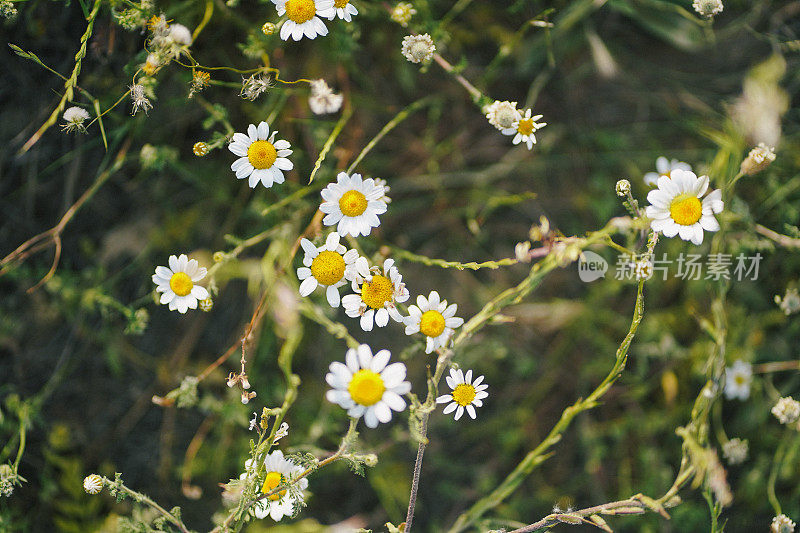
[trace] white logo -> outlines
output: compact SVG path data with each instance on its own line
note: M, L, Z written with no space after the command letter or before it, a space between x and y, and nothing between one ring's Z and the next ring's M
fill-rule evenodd
M591 251L584 251L579 259L578 270L579 278L584 282L591 282L600 278L604 278L605 274L608 269L608 263L603 257L598 254Z

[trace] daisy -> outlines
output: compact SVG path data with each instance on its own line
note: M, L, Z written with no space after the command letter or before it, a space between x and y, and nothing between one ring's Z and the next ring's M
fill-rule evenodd
M358 14L357 8L351 3L347 0L334 0L334 7L335 11L328 17L331 21L337 16L341 19L345 20L346 22L350 22L352 20L352 16Z
M326 376L326 382L333 388L326 393L327 400L346 409L349 416L356 418L363 416L367 427L376 428L379 423L388 423L392 417L392 411L402 412L407 405L401 396L410 392L411 384L405 380L407 367L402 363L398 362L387 365L391 355L388 350L382 350L373 355L369 345L362 344L356 349L349 349L346 353L346 364L339 362L330 363L330 371Z
M704 231L716 232L721 228L713 214L722 212L724 206L719 188L701 200L708 188L709 180L707 176L697 177L692 171L678 170L671 170L671 177L660 176L657 183L658 188L650 191L646 199L652 204L646 208L646 215L652 219L651 228L657 232L662 232L667 238L679 235L681 239L700 245L703 241Z
M283 172L293 169L293 163L286 157L292 154L289 142L284 140L274 141L277 131L269 132L269 125L263 121L257 126L250 124L247 130L247 135L240 133L234 133L233 140L228 146L229 150L239 157L231 166L238 179L249 178L249 186L254 189L260 180L265 187L270 188L274 183L281 184L285 179Z
M287 15L287 19L281 27L280 36L282 40L288 40L290 36L295 41L299 41L304 35L310 39L327 35L328 31L320 17L331 19L336 15L334 0L272 0L276 7L279 16Z
M307 489L309 481L305 478L301 478L294 485L298 490L285 489L257 501L251 508L251 512L260 520L269 516L275 521L280 521L285 515L290 517L298 511L304 499L302 491ZM282 451L276 450L265 457L264 466L266 472L260 493L265 495L280 485L289 482L305 470L290 459L284 458ZM253 467L253 461L249 460L244 464L249 471ZM240 479L247 479L247 473L240 474Z
M302 239L300 244L305 253L303 261L304 266L297 270L298 277L302 282L299 289L300 295L304 297L312 293L319 285L327 287L326 294L328 302L334 308L339 307L340 301L339 287L345 284L345 280L354 281L354 264L359 256L357 251L353 249L348 251L340 242L339 233L333 232L328 236L324 245L317 248L309 239Z
M384 187L375 183L372 178L362 180L361 175L356 173L351 175L341 172L337 175L337 182L329 184L321 193L323 201L319 209L326 214L322 223L328 226L336 224L339 235L366 236L370 234L372 228L381 225L377 215L385 213L387 209L387 205L383 198L385 194Z
M741 360L736 360L731 367L726 367L725 376L724 392L727 399L736 399L745 400L749 398L752 379L752 365Z
M155 291L163 293L160 299L160 304L169 304L169 310L177 310L183 314L189 309L196 309L198 305L198 300L206 300L209 296L208 291L203 287L195 284L206 276L207 270L203 267L199 267L197 260L193 259L189 260L184 253L178 257L171 255L168 260L169 268L162 266L156 267L152 280L157 286Z
M645 174L643 179L645 183L650 186L656 186L659 177L663 176L670 177L673 170L682 170L691 171L692 169L689 164L676 159L668 160L666 157L662 156L657 158L656 163L657 172L649 172Z
M524 141L530 151L536 142L535 132L548 124L535 122L543 117L540 115L531 116L531 109L527 109L523 116L520 111L520 117L514 122L510 128L505 128L500 131L505 135L514 135L513 144L516 145Z
M483 374L472 381L472 370L468 370L465 375L462 370L450 368L450 376L446 376L446 381L448 385L452 390L451 394L447 394L437 397L436 403L450 403L444 408L443 413L448 414L455 411L454 419L459 420L462 416L465 410L472 419L476 419L476 412L475 407L482 407L483 401L489 394L484 391L488 388L488 384L482 384L484 378Z
M464 322L463 318L455 317L457 304L447 305L447 300L440 300L440 296L436 291L432 291L427 299L422 295L417 296L417 305L411 305L408 310L411 315L403 319L406 325L405 331L408 336L418 332L423 333L427 338L425 353L429 353L446 345L450 339L455 328L460 327Z
M371 331L374 323L381 327L387 326L390 315L396 322L402 322L403 318L394 306L396 302L405 302L409 297L409 292L402 280L402 276L394 265L394 259L385 259L382 270L377 267L370 268L365 257L359 257L356 261L354 266L355 276L352 286L356 294L348 294L342 298L342 303L348 316L355 318L360 316L360 325L364 331Z

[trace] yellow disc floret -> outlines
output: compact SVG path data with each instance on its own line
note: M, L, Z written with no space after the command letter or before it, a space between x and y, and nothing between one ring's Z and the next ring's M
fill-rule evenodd
M354 374L348 386L348 391L353 401L360 405L367 406L373 405L381 400L385 390L385 386L382 377L377 373L371 370L366 369L362 369Z
M175 272L170 279L170 288L177 296L185 296L191 293L193 287L193 283L190 277L185 272Z
M286 481L285 477L280 472L268 472L266 476L265 481L260 491L264 494L268 493ZM284 489L267 497L270 501L276 501L282 498L286 493L288 491Z
M343 215L350 217L355 217L361 215L367 208L368 202L364 194L358 191L350 190L343 194L339 201L340 209Z
M433 310L429 310L422 314L420 322L420 332L429 337L437 337L442 334L445 328L445 319L439 311Z
M534 121L531 117L526 119L520 119L518 125L517 130L519 134L525 135L529 135L533 133L536 129Z
M349 1L350 0L334 0L334 7L339 9L344 8L346 7Z
M316 8L314 0L288 0L285 5L286 13L289 19L298 24L304 23L312 19L316 13Z
M361 288L361 296L364 303L373 309L377 310L383 308L386 302L390 302L393 298L393 285L390 279L381 275L374 275L371 281L365 281Z
M320 284L330 286L340 281L343 277L346 265L342 255L337 252L331 251L322 251L313 260L310 268L313 276Z
M464 383L461 383L453 390L452 395L454 402L463 407L465 407L470 404L475 399L476 391L473 385Z
M670 214L672 218L677 224L685 226L690 226L698 222L702 215L702 203L696 196L679 196L670 204Z
M255 169L266 169L272 167L277 158L277 152L273 144L265 140L259 140L252 143L248 148L247 155L249 161Z

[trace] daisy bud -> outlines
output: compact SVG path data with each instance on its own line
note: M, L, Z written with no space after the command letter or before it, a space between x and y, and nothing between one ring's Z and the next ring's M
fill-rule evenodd
M745 175L754 175L766 169L776 158L774 151L774 148L768 146L764 143L760 143L758 146L752 149L742 163L740 169L741 173Z
M203 142L198 142L193 145L193 152L196 156L201 157L207 155L209 150L207 144Z
M778 419L781 424L791 424L800 418L800 403L791 397L781 397L771 410L771 413Z
M416 9L413 8L412 4L405 2L399 2L392 10L390 16L391 20L399 24L404 27L407 27L413 15L417 13Z
M616 194L621 197L623 197L630 193L631 189L631 183L626 179L622 179L617 181L616 186Z
M210 297L199 301L199 306L202 311L207 312L211 311L213 307L213 301Z
M435 45L429 34L423 34L421 35L411 35L404 37L402 44L402 53L409 62L416 63L428 62L432 57L436 49Z
M374 467L378 464L378 459L377 455L373 454L368 454L364 456L363 455L364 464L369 467Z
M154 53L150 53L147 57L145 62L142 67L142 70L148 75L152 75L159 69L161 65L161 61L158 55Z
M715 15L723 11L724 6L721 0L694 0L693 5L696 12L700 15L707 18L711 18Z
M276 28L275 24L274 24L270 22L266 22L262 27L262 31L264 35L271 35L275 33Z
M781 514L773 518L770 528L770 533L794 533L796 524L787 516L785 514Z
M517 102L503 101L494 101L493 103L485 107L484 111L490 124L499 130L511 128L521 117L519 112L516 107Z
M103 479L99 475L95 474L91 474L84 479L83 484L84 489L87 493L92 495L97 494L102 490L103 486Z
M341 108L343 101L343 95L333 93L332 89L328 86L324 80L320 79L311 82L311 94L309 98L309 106L314 114L328 114L337 112Z
M63 115L64 123L62 126L62 130L69 132L78 131L84 133L86 130L83 124L90 116L88 112L82 108L75 106L66 109Z

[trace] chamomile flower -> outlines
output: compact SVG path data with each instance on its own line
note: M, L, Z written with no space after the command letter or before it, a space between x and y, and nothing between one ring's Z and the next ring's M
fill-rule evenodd
M473 380L472 377L472 370L468 370L465 375L462 370L450 368L450 376L446 376L446 382L453 392L437 397L436 403L445 403L449 404L443 409L443 414L448 414L455 411L454 419L458 420L462 417L465 410L472 419L476 419L476 412L475 407L482 407L483 401L488 395L486 391L488 385L483 383L484 376L479 376Z
M352 21L352 16L358 14L357 8L347 0L334 0L334 13L328 17L331 21L337 16L347 22Z
M681 239L700 245L703 241L704 231L715 232L721 228L714 215L721 212L724 206L719 189L713 191L700 201L708 188L709 180L707 176L697 177L693 172L679 169L671 171L670 177L660 176L657 183L658 188L650 191L646 199L652 204L646 207L646 215L652 219L651 227L654 231L663 233L667 238L679 235Z
M299 41L304 35L310 39L327 35L328 30L321 18L327 18L332 19L336 14L333 0L272 0L276 7L279 16L287 15L287 19L283 24L280 31L280 38L285 41L291 37L294 41Z
M359 256L357 251L353 249L348 251L345 246L340 244L340 237L338 233L332 232L328 236L324 245L317 248L310 240L304 238L300 242L305 254L303 261L304 266L297 270L298 277L302 282L299 289L300 295L305 297L312 293L319 285L326 287L326 296L329 303L334 308L339 307L340 301L339 287L345 284L346 280L350 281L354 280L354 264Z
M656 172L649 172L644 175L643 181L647 185L655 187L657 184L659 177L663 176L670 177L673 170L682 170L691 171L692 169L689 164L676 159L668 160L666 157L662 156L657 158L656 163Z
M341 171L337 177L337 182L329 184L321 193L323 201L319 209L326 214L322 223L328 226L337 225L337 231L340 235L365 236L370 234L372 228L381 225L377 215L385 213L387 209L387 205L383 198L385 194L385 189L371 178L363 180L360 174L349 175Z
M375 323L379 328L387 325L390 317L399 323L404 320L395 307L396 302L405 302L409 297L409 292L402 280L402 276L394 265L394 259L385 259L382 269L375 267L370 268L365 257L359 257L355 263L355 279L351 284L356 294L350 294L342 297L342 303L347 315L354 318L360 317L360 325L364 331L371 331Z
M203 287L196 284L206 276L207 270L203 267L199 267L198 261L194 259L189 260L185 253L179 256L171 255L168 261L169 267L157 266L151 280L157 285L156 291L161 293L160 304L169 304L169 310L177 310L183 314L189 309L197 309L198 301L209 298L209 292Z
M238 179L249 178L249 186L254 189L259 182L269 189L274 183L280 184L286 181L283 172L293 169L293 163L287 158L292 152L289 142L284 140L275 141L276 131L270 133L268 124L262 120L257 127L251 123L248 127L247 134L239 133L234 133L233 140L228 146L229 150L239 157L231 166Z
M532 109L527 109L524 115L520 114L519 118L513 123L511 127L502 129L501 132L505 135L514 135L512 142L516 145L524 142L530 150L536 142L535 132L548 124L536 122L543 117L539 115L532 116Z
M455 328L460 327L464 322L463 318L455 317L457 309L457 304L447 305L447 300L441 300L438 292L432 291L427 299L422 294L417 297L417 305L411 305L408 310L411 315L403 319L406 325L405 333L409 335L420 332L427 337L425 353L430 353L446 345L450 339Z
M302 491L307 489L309 481L305 478L301 478L294 485L293 490L286 489L261 499L252 506L251 511L257 519L262 519L268 516L275 521L279 521L285 516L291 517L300 507L304 498ZM267 494L280 485L289 482L303 472L303 468L296 464L290 459L285 458L281 450L275 450L265 458L264 465L266 473L260 490L262 494ZM249 471L254 466L251 459L244 464ZM240 474L240 479L247 479L247 473Z
M392 419L392 411L402 412L407 405L401 396L410 392L412 386L406 379L406 366L399 362L388 364L391 355L388 350L381 350L373 356L371 348L363 343L356 349L349 349L346 353L346 364L339 362L330 363L330 371L326 376L326 382L333 388L326 393L327 400L338 405L347 410L348 415L355 418L363 417L367 427L374 428L380 423L387 423Z
M725 371L725 376L724 393L727 399L736 399L745 400L749 398L753 372L750 364L740 360L736 360L731 367L727 367Z

